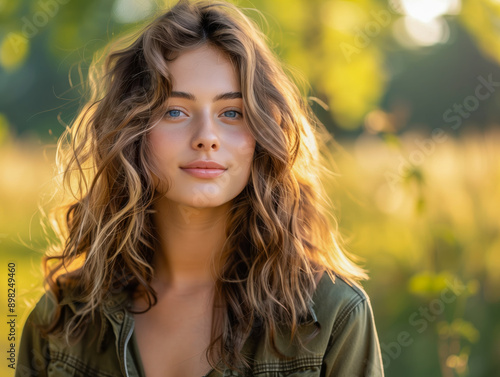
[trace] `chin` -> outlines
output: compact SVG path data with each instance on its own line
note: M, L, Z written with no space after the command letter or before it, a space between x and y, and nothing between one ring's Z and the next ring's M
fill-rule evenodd
M226 204L231 201L224 198L216 198L218 197L208 198L199 196L178 198L172 198L172 197L165 196L172 204L177 205L181 207L187 207L197 209L211 208L215 208Z

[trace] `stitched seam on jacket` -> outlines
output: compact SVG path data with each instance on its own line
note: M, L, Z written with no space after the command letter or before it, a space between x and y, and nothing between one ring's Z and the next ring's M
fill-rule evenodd
M110 373L104 372L100 370L89 367L83 363L83 362L71 355L56 351L51 355L53 361L60 361L64 363L69 365L74 368L79 372L83 373L86 375L90 375L94 376L107 377L116 377L116 375Z
M357 296L350 301L346 306L339 316L339 320L336 323L332 330L328 346L325 353L326 354L332 346L334 338L338 331L350 316L354 310L356 308L364 302L366 298L361 296Z
M288 372L294 370L306 368L316 367L320 367L322 363L322 355L317 357L305 357L295 360L279 362L259 363L255 365L253 369L253 373L274 372Z

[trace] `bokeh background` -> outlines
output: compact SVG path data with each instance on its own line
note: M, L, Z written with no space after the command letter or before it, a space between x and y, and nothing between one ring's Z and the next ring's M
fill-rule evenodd
M236 2L263 27L276 51L291 71L311 84L302 86L316 113L338 142L334 150L339 176L328 187L349 251L362 257L372 279L364 284L373 304L387 376L461 376L488 377L500 375L500 67L500 0L256 0ZM14 375L7 365L8 336L7 315L8 262L15 262L17 345L26 316L41 293L42 275L40 261L45 245L39 217L49 201L54 173L54 152L57 138L74 117L80 104L81 85L94 52L124 31L135 28L172 1L152 0L0 0L0 316L0 376Z

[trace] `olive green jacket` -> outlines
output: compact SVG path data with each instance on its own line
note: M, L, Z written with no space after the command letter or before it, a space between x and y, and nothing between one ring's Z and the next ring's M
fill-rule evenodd
M281 359L268 349L264 337L250 337L245 344L243 351L251 363L251 369L239 374L227 369L222 373L212 369L205 377L228 376L249 376L272 377L285 376L318 377L328 376L351 377L384 377L378 339L369 298L363 290L349 285L343 280L337 277L334 284L325 273L314 292L309 318L300 323L299 336L307 337L315 328L320 327L320 333L307 344L307 350L290 343L288 331L280 332L277 342L278 348L291 358ZM134 316L127 311L129 301L125 292L120 292L104 301L99 312L101 320L89 327L81 341L71 347L61 340L51 336L48 340L41 337L34 323L46 323L55 307L55 300L52 294L45 293L31 312L24 327L19 350L15 376L86 377L146 377L141 360L134 333ZM75 303L66 298L62 301L64 318L68 318L75 310Z

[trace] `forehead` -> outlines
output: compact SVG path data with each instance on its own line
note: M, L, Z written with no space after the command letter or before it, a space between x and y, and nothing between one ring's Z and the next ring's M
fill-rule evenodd
M223 52L212 46L204 45L203 46L181 52L174 60L168 63L169 70L171 74L174 91L188 91L192 92L204 89L210 89L213 91L227 90L232 91L240 91L239 77L237 69L226 56Z

